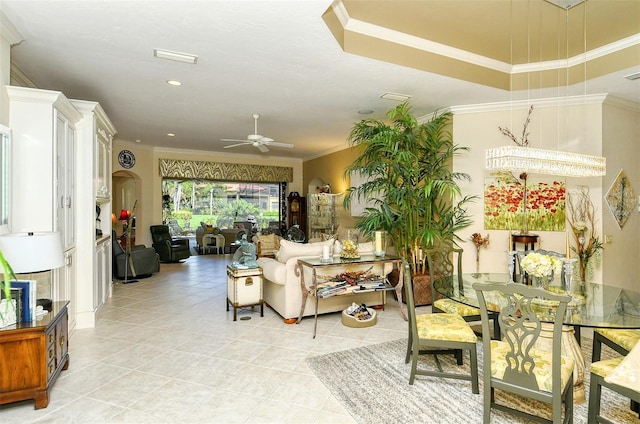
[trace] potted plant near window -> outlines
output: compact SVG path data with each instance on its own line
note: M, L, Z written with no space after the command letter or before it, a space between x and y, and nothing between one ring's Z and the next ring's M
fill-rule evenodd
M416 284L416 277L428 274L425 250L461 240L456 233L472 223L465 206L477 196L462 196L458 182L471 179L467 173L452 172L452 158L469 149L454 144L451 134L447 129L451 119L451 113L435 114L428 122L420 123L412 114L409 104L403 103L387 112L389 123L376 120L364 120L356 124L350 132L348 140L350 145L361 150L361 155L345 170L345 176L357 171L366 182L358 187L351 187L345 195L345 206L348 207L352 199L366 199L374 202L374 206L367 208L355 226L366 234L382 229L390 235L398 255L409 262L414 278L414 290L424 284ZM430 303L430 282L429 286L428 301L416 302L422 304Z

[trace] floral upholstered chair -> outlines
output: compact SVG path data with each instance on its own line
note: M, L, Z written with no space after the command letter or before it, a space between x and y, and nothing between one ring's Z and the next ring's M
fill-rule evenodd
M432 283L438 278L453 278L454 274L457 268L458 287L463 287L462 278L462 257L463 249L448 246L444 247L428 249L426 254L430 277ZM481 321L480 310L479 308L462 303L446 297L442 297L434 301L432 305L432 311L436 313L452 313L460 315L465 321L470 322ZM493 332L493 336L496 340L500 338L500 329L496 319L494 320ZM492 311L490 313L491 318L495 315ZM453 268L456 263L456 269Z
M411 359L411 369L409 384L413 385L416 375L421 375L468 380L472 382L472 393L479 393L477 354L477 337L467 322L459 314L438 313L416 314L411 275L409 265L405 264L404 279L409 326L409 331L407 351L405 360L407 364ZM468 350L470 358L470 374L465 374L446 372L440 369L430 370L417 368L418 356L424 353L435 353L456 354L458 365L462 365L462 350Z
M516 283L475 283L473 287L477 294L482 317L484 363L484 406L483 423L490 423L491 409L497 409L521 417L528 417L537 421L558 423L562 422L562 404L564 400L564 422L573 422L573 382L574 360L561 354L561 342L563 318L571 296L556 294L543 289ZM495 389L540 401L551 405L552 421L507 406L495 398ZM486 299L497 294L504 297L498 319L503 340L491 340L489 336L489 319ZM558 303L553 324L541 322L535 312L535 303L540 299ZM553 343L551 351L537 347L537 342L544 326L552 325Z
M605 360L592 362L590 366L590 386L588 412L588 423L613 423L610 420L602 416L600 411L601 401L602 387L606 388L627 397L637 404L640 403L640 387L638 383L640 374L640 344L636 344L628 353L627 356Z

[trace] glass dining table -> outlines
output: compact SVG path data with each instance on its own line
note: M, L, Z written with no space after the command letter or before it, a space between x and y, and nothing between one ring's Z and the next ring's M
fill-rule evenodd
M574 398L576 402L584 401L584 374L586 369L585 360L579 342L581 328L593 328L640 329L640 292L599 283L586 282L576 283L571 284L575 287L563 321L565 325L563 331L563 353L573 357L577 363L574 372ZM473 285L475 283L510 283L509 273L464 273L438 278L433 283L433 288L437 294L469 306L479 307L479 303ZM554 305L541 302L538 309L540 321L553 321ZM504 299L498 293L488 302L491 309L498 311ZM549 290L558 293L565 293L559 277L549 284ZM544 337L551 346L550 333Z

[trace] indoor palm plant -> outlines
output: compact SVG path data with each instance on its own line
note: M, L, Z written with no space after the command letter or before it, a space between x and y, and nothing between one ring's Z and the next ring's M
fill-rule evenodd
M397 253L409 262L414 274L425 274L427 270L424 250L461 240L456 232L472 224L465 207L475 196L462 196L458 182L471 179L467 173L452 172L452 160L454 156L469 149L454 144L451 134L447 129L451 119L451 113L435 114L428 122L420 123L411 113L411 108L406 102L392 109L387 113L388 121L364 120L354 125L349 135L349 144L362 150L360 156L346 169L345 174L357 171L366 182L358 187L351 187L345 195L345 206L349 206L352 199L366 199L374 202L373 207L367 208L355 226L366 234L377 230L385 230L391 237Z

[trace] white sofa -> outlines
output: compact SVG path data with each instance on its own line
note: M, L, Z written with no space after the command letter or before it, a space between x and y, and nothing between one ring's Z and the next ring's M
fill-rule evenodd
M261 257L257 259L257 263L263 270L263 299L270 307L281 315L287 323L293 323L299 317L302 301L302 293L300 281L300 276L296 275L296 268L298 257L320 257L323 245L333 246L334 240L306 244L294 243L283 239L280 243L280 248L275 258ZM321 299L318 305L318 313L341 312L354 302L358 304L364 303L368 306L382 305L383 292L368 292L360 294L335 296ZM367 269L371 265L349 265L321 268L316 271L321 275L325 272L335 275L341 272ZM303 316L313 316L315 312L315 300L314 296L308 296L305 306ZM303 267L305 284L308 289L312 282L311 268ZM360 244L360 249L361 254L372 253L373 249L370 243ZM371 270L380 274L388 274L391 270L391 263L381 269Z

